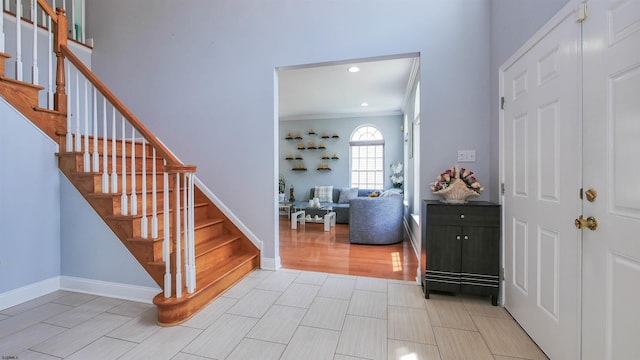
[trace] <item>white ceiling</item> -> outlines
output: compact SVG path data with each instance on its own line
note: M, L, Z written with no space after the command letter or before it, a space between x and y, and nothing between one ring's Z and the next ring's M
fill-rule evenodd
M395 58L375 59L285 68L278 71L279 87L279 117L280 121L293 120L324 119L331 118L404 114L403 110L417 71L418 58L413 55ZM359 72L353 73L346 71L352 65L360 68ZM364 102L368 103L367 108L360 105Z

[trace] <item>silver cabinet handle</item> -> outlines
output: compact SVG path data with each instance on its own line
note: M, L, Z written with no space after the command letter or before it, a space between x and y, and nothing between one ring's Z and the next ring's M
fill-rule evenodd
M465 240L468 240L469 238L466 234L464 237Z
M464 219L465 217L464 213L463 215L462 213L460 216L461 219Z

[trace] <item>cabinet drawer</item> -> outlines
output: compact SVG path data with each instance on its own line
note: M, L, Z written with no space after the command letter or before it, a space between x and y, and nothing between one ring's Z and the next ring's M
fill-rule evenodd
M432 225L476 226L500 226L500 222L499 207L495 206L478 206L456 205L430 205L427 206L426 217L427 226Z

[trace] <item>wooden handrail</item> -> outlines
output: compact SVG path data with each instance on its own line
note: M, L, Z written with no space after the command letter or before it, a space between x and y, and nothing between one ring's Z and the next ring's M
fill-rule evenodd
M56 13L53 8L51 8L49 4L44 0L37 0L38 5L47 13L47 15L51 17L52 21L52 22L57 23L58 21L58 17Z
M154 147L167 162L167 165L184 165L161 143L109 89L100 81L94 73L90 71L74 53L65 45L60 45L61 51L64 55L84 76L112 105L147 141L151 145Z

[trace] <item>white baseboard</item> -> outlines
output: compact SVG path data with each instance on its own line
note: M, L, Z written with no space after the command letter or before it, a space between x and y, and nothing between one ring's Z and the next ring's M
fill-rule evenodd
M162 291L159 287L158 288L116 283L90 279L60 276L60 289L76 292L115 298L145 303L152 303L153 297Z
M267 270L276 270L280 268L281 266L280 257L273 259L275 258L264 258L264 256L261 260L261 268Z
M0 310L2 310L34 299L38 297L43 296L59 289L60 287L60 277L55 276L51 278L3 293L0 294Z

